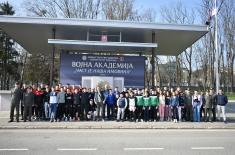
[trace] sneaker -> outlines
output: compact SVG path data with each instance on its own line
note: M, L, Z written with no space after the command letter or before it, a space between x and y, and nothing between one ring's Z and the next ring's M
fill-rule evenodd
M9 120L8 123L14 122L13 121L13 120Z

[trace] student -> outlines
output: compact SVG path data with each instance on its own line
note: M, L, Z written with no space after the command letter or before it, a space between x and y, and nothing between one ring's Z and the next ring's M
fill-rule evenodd
M155 120L156 122L157 118L157 112L159 104L159 97L157 96L157 92L154 90L152 90L150 96L150 104L151 102L150 111L150 121L154 121Z
M178 111L179 99L178 94L177 94L174 92L172 92L172 94L170 102L171 107L173 111L173 119L174 123L177 123Z
M73 96L74 112L75 120L80 120L81 118L81 95L79 91L77 90L79 89L75 89Z
M184 117L185 115L184 116L185 112L184 108L185 109L184 107L185 105L184 94L182 92L178 92L179 96L179 100L178 113L178 118L179 122L181 122L183 118L184 119L186 118Z
M73 95L70 89L68 87L65 94L65 103L66 105L65 104L66 108L65 117L66 115L65 121L70 121L72 120L74 116L73 115Z
M87 116L88 120L92 120L95 121L96 117L96 105L95 105L93 100L91 98L89 101L88 113Z
M57 103L58 105L57 98L57 92L55 92L55 88L53 86L51 89L49 102L50 104L50 110L51 108L50 113L50 122L56 122L56 118L55 120L57 109Z
M112 89L109 89L109 93L107 97L107 116L108 120L112 120L113 118L114 109L115 103L115 96L112 91Z
M223 93L222 89L219 89L219 92L217 96L217 106L218 118L220 122L221 120L221 112L222 114L224 123L228 123L226 121L226 116L225 109L228 102L227 96L223 94Z
M127 102L126 97L125 99L123 93L121 93L120 96L117 101L118 112L117 115L117 122L121 121L120 120L120 117L122 121L124 121L125 109L127 106Z
M49 120L50 118L50 114L49 116L50 112L50 106L49 102L50 94L50 90L47 86L47 88L44 89L46 89L44 93L43 100L44 106L45 120Z
M145 89L143 97L144 103L144 108L143 106L144 112L144 120L145 122L149 121L149 117L150 105L151 104L150 101L149 93L147 89Z
M160 105L159 103L159 109L160 121L163 121L164 119L165 105L165 96L162 91L160 91L159 100Z
M94 98L94 101L96 105L97 116L97 120L100 121L102 116L102 109L104 98L104 96L100 89L100 87L97 87L96 90Z
M102 121L105 121L105 114L106 110L105 112L107 104L107 99L109 92L108 86L109 85L105 84L104 89L102 93L103 93L104 99L102 106Z
M186 121L193 121L193 113L192 100L192 96L189 89L188 88L185 92L185 97L184 95L185 103L185 117Z
M129 103L129 107L130 117L130 121L136 121L136 106L137 100L132 91L130 93L129 99L128 97Z
M206 122L210 121L211 123L212 119L212 104L213 96L212 95L214 94L212 94L207 91L206 90L205 99L205 121L208 121Z
M216 121L216 117L217 103L217 94L215 93L214 92L212 88L211 88L209 93L212 94L212 113L213 117L212 115L212 121L216 122L214 121Z
M143 107L144 103L143 96L141 93L141 90L137 90L136 99L137 97L137 105L136 109L137 107L136 114L137 120L135 120L140 122L142 119L143 121Z
M169 91L166 91L165 104L165 120L167 121L171 121L172 119L172 111L170 103L171 98L170 93Z
M196 90L195 92L194 90L194 96L193 94L192 99L193 113L193 118L194 122L200 122L200 110L202 103L201 97Z
M33 93L32 92L32 88L30 87L28 87L26 92L23 97L24 111L24 122L26 122L28 116L28 120L31 121L32 113L32 106L34 102L35 97Z
M57 95L58 107L57 117L55 117L59 120L57 121L61 121L63 118L65 114L65 93L63 88L61 86L60 91Z
M36 120L40 120L42 118L43 112L43 94L44 96L43 92L39 86L35 92L35 112Z
M89 103L89 93L88 93L86 88L84 88L82 89L81 98L81 120L87 120L87 116Z

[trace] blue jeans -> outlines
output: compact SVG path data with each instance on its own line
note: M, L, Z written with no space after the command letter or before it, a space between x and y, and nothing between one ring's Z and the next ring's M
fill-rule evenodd
M44 105L44 109L45 117L46 119L50 118L50 106L48 102L45 102Z
M193 118L194 122L200 122L200 105L195 105L193 108Z
M50 117L52 119L50 120L55 119L56 115L57 107L57 103L50 103L50 110L51 108L50 113Z

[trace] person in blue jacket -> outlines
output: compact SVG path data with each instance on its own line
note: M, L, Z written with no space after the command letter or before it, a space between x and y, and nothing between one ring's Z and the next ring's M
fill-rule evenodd
M222 113L224 123L228 123L226 121L226 117L225 108L228 102L227 96L223 94L223 93L222 89L219 89L219 92L217 96L217 115L219 120L221 120L220 114Z
M179 99L178 95L174 92L173 91L172 96L170 100L170 104L173 110L173 117L174 123L177 123L178 113Z
M109 89L109 94L108 94L106 102L107 102L107 116L108 120L112 120L113 119L114 109L116 98L115 100L116 97L113 92L112 89Z

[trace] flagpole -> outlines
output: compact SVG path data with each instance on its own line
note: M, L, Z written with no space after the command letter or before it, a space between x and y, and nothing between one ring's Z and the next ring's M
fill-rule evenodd
M215 21L214 23L215 25L215 37L214 41L215 53L216 61L215 66L216 82L216 93L218 94L220 82L219 81L219 57L218 48L217 33L218 26L217 15L218 11L217 13L218 9L217 11L217 7L216 3L217 4L216 0L214 0L215 17L215 19L214 17Z

